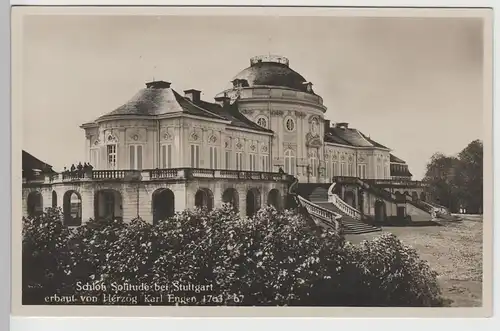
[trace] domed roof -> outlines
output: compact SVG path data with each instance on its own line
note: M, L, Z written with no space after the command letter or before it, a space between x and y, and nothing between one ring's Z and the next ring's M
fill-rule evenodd
M305 92L312 92L310 85L303 76L293 70L289 66L288 59L278 56L269 55L267 56L257 56L250 59L251 66L243 70L234 77L232 81L235 86L240 83L242 87L265 86L276 86L289 88Z

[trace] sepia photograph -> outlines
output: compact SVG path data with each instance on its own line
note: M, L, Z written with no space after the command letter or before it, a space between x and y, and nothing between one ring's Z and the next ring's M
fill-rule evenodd
M224 9L191 9L120 13L73 10L25 13L19 8L13 29L17 49L13 89L16 101L18 144L13 147L22 194L13 218L14 264L18 264L19 302L20 306L146 306L294 307L476 308L488 306L484 252L492 249L483 234L491 231L492 211L484 203L492 197L482 184L488 180L491 157L483 162L483 154L491 153L490 101L485 98L492 91L488 77L491 37L484 10L464 10L461 15L421 15L418 10L402 15L388 14L358 15L328 8L260 11L241 8L237 15L224 14Z

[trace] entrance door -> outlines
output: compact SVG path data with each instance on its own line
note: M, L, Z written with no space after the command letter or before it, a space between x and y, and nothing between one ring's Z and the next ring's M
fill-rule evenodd
M104 212L105 218L106 218L114 220L115 216L115 201L114 196L112 192L103 192L104 194Z
M400 220L401 219L405 217L405 208L404 206L402 207L397 207L397 216Z
M386 215L385 208L385 203L381 201L376 201L375 206L375 220L377 223L381 223L385 222Z

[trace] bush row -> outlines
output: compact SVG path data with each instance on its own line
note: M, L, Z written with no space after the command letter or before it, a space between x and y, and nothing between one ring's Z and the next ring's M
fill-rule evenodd
M61 303L46 300L51 296L95 296L99 300L92 304L113 304L105 301L102 292L138 299L126 301L132 304L178 304L171 296L195 298L189 305L330 306L436 306L442 304L436 276L427 263L419 258L415 250L402 244L394 235L383 235L374 240L352 245L330 230L313 231L301 216L289 211L280 212L271 207L262 208L253 218L242 218L228 206L213 210L188 210L153 225L137 218L129 222L98 220L92 220L74 229L69 229L61 223L62 215L60 209L47 209L43 215L23 219L23 304ZM158 295L161 286L162 302L151 303L147 297ZM144 287L119 291L116 286L141 285ZM195 285L205 285L201 292L196 291ZM74 304L85 304L80 299Z

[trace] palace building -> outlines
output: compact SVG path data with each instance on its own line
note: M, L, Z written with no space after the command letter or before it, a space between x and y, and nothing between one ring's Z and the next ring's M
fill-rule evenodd
M297 193L310 214L316 219L333 218L346 221L353 233L374 230L374 224L393 219L407 220L416 215L429 216L432 209L426 200L424 183L414 181L405 161L393 155L390 149L346 123L333 123L325 118L327 110L322 98L314 92L313 84L291 68L286 57L266 55L250 58L250 66L233 77L227 88L215 96L213 102L200 99L201 91L194 89L178 92L169 81L151 81L121 106L81 126L85 134L87 161L93 166L91 170L58 173L35 168L23 169L23 215L27 216L48 207L62 206L67 225L78 225L90 218L109 217L129 220L138 216L152 223L187 208L201 207L212 208L225 202L233 204L243 216L250 216L266 203L281 208L285 207L292 176L298 180Z

